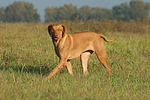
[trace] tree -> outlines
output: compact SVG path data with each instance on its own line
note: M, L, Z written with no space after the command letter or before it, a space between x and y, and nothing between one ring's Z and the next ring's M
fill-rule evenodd
M92 8L92 11L90 15L90 19L101 19L102 20L107 19L111 19L112 17L112 10L106 8L94 7L96 8Z
M45 8L45 22L55 21L64 20L72 20L72 17L71 16L77 11L77 7L72 5L73 4L66 5L68 4L64 4L64 6L59 8L55 7L50 7L52 8L49 7Z
M72 5L72 4L67 5L65 4L64 6L59 8L58 15L59 19L64 20L71 20L71 16L75 13L76 13L77 9L77 7Z
M81 21L95 19L102 19L100 20L108 19L112 19L119 20L128 21L132 19L139 19L141 20L145 18L148 18L150 10L150 3L145 3L141 0L131 0L130 2L130 6L128 3L123 3L119 5L115 6L111 9L97 7L91 8L91 7L87 5L80 7L82 8L77 9L77 7L70 4L69 5L65 4L64 6L58 8L56 7L49 7L45 9L45 22L53 21L66 20L70 20L75 21L73 20L79 19Z
M75 16L79 16L79 20L86 20L84 19L89 20L91 12L92 12L92 9L87 5L86 5L82 7L77 11L77 13L73 15Z
M131 14L130 16L131 13L129 5L127 3L123 3L120 5L115 6L112 8L113 18L117 20L129 21L131 18Z
M150 13L150 3L146 2L145 5L144 10L145 8L146 12Z
M0 10L0 21L3 22L4 22L5 18L5 7L1 7Z
M52 21L53 22L58 20L58 8L56 7L50 7L52 8L48 7L46 8L45 9L45 22L49 22Z
M5 11L6 21L9 22L39 22L40 20L40 16L37 12L37 9L34 9L34 5L33 4L26 2L28 3L20 1L16 2L16 0L14 3L6 7Z
M143 20L144 18L148 18L149 14L149 7L148 3L144 3L143 0L131 0L130 3L131 17L133 19L138 20L136 19Z

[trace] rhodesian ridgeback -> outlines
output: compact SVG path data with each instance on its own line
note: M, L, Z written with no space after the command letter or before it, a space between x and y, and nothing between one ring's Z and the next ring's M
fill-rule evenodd
M81 62L83 70L83 74L86 75L88 74L87 66L88 60L90 56L93 52L95 52L99 60L107 70L109 72L111 72L112 71L110 66L108 65L106 56L104 42L100 39L102 38L107 42L111 42L117 39L108 40L104 35L95 33L95 32L84 31L84 32L69 33L65 33L65 26L61 24L50 24L48 27L48 31L50 36L51 36L55 49L55 51L57 55L59 58L59 62L57 66L51 71L47 77L49 79L57 73L62 67L66 66L68 71L70 75L73 75L72 71L72 67L70 61L71 60L76 58L80 56L81 60Z

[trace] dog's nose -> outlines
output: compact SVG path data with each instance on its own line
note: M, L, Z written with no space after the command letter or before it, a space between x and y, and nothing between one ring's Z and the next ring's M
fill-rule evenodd
M59 34L55 34L55 37L59 36L57 35Z

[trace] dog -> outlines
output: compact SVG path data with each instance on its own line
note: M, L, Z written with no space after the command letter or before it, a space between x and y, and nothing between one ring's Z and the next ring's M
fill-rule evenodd
M57 66L51 71L47 77L47 79L49 79L55 75L62 67L66 66L68 71L70 75L73 75L72 68L70 61L71 60L76 58L80 56L82 68L83 68L83 73L84 75L88 75L87 65L90 55L94 52L96 53L97 57L99 60L107 70L108 72L112 72L111 67L108 65L106 56L104 42L99 38L103 38L106 42L111 42L116 40L117 39L108 40L104 35L95 33L95 32L86 31L82 32L70 33L65 33L66 28L65 27L64 25L60 24L50 24L48 27L48 31L50 36L51 36L55 49L56 54L59 58L59 62Z

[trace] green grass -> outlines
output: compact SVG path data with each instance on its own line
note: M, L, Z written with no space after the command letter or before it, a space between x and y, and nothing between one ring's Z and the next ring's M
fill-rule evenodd
M109 65L112 67L112 74L108 74L106 70L98 60L95 54L92 54L89 60L88 66L89 74L88 76L83 76L80 62L79 58L71 61L73 68L74 77L70 76L69 75L66 68L62 68L52 79L48 80L44 79L49 73L58 63L58 59L54 51L54 48L50 37L47 32L47 28L48 24L16 23L13 24L9 23L0 23L0 100L110 100L114 99L121 100L149 100L150 88L150 33L137 33L127 32L128 30L124 32L105 32L104 35L109 39L117 38L117 40L111 43L105 43L106 51ZM65 25L69 32L75 32L77 27L77 31L82 31L82 27L78 28L78 24L79 25L83 23L76 24L75 22L66 22ZM88 29L90 30L90 25L83 26L83 30ZM70 24L75 26L71 27L70 28ZM94 23L90 23L91 25Z

